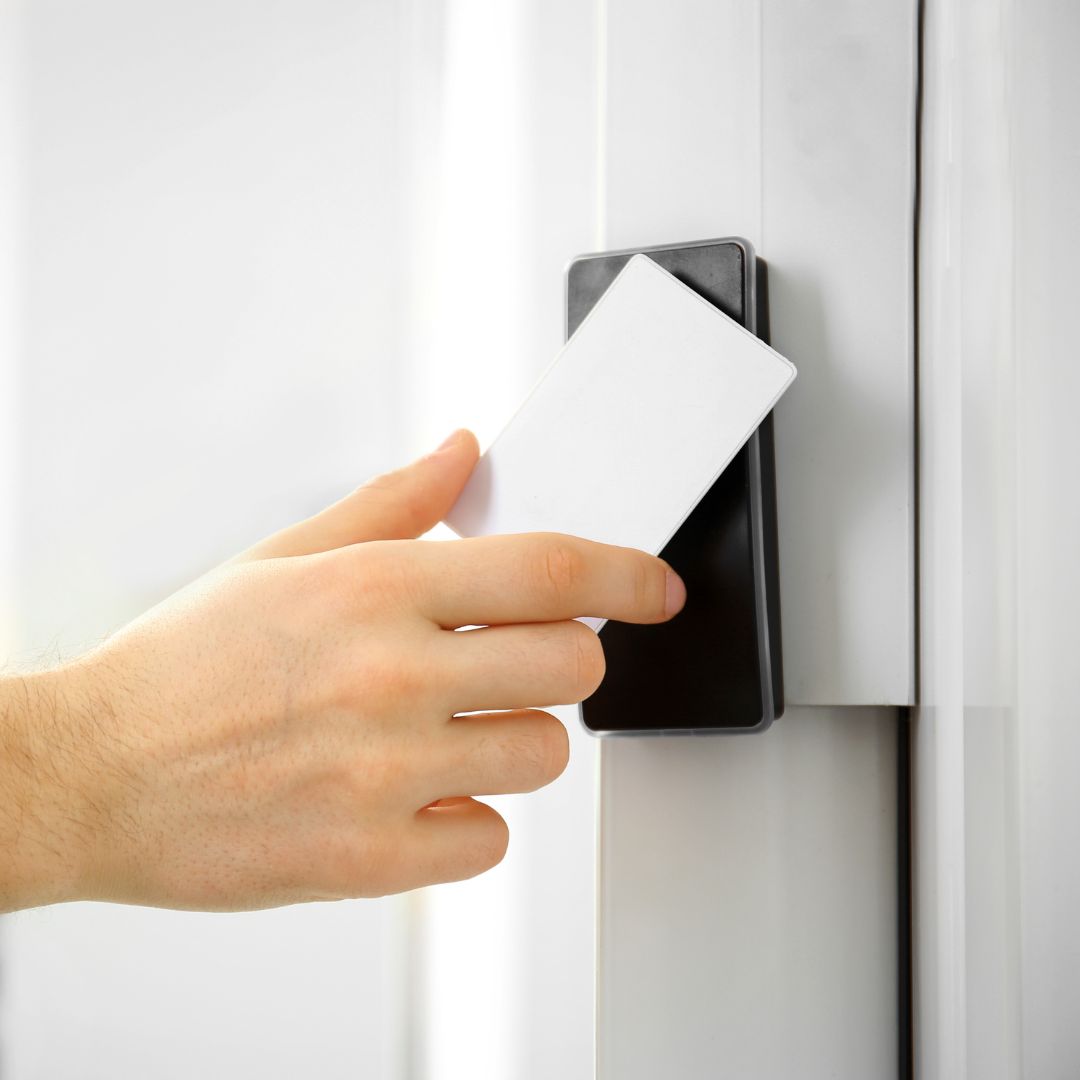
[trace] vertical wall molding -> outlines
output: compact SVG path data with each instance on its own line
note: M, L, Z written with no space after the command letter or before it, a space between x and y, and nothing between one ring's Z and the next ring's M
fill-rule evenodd
M1017 356L1014 329L1017 308L1016 259L1015 32L1012 1L944 0L926 5L919 283L920 633L921 700L914 728L915 1032L916 1074L933 1080L1017 1078L1029 1074L1022 1061L1020 864L1020 762L1022 749L1017 690Z

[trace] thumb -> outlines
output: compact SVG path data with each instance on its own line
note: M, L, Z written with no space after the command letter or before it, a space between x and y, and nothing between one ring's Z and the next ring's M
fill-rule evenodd
M479 450L475 435L467 429L457 429L434 451L399 469L376 477L324 510L263 540L238 556L236 562L316 553L370 540L415 538L436 525L451 509L477 462Z

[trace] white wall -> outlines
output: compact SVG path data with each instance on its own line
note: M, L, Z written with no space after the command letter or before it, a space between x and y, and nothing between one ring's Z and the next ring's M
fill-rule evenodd
M411 453L401 380L400 27L392 2L205 0L157 3L37 1L4 9L0 38L21 64L17 123L3 124L0 157L16 177L17 261L1 299L18 348L5 362L3 387L17 383L17 441L17 500L0 508L5 535L15 543L19 657L31 663L76 650L263 533L306 513ZM395 904L316 905L250 915L198 915L82 904L5 916L0 941L0 1034L5 1078L387 1076L399 1054Z

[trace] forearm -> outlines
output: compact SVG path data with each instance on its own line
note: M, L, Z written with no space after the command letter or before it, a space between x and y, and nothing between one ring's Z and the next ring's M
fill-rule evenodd
M86 830L69 779L59 719L71 713L69 681L60 670L0 679L0 912L69 900L78 870L79 836Z

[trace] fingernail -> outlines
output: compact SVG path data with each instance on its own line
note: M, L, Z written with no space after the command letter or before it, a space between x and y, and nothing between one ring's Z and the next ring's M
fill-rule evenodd
M665 614L669 617L681 610L686 600L686 587L680 576L673 571L668 569L666 579L665 604Z

